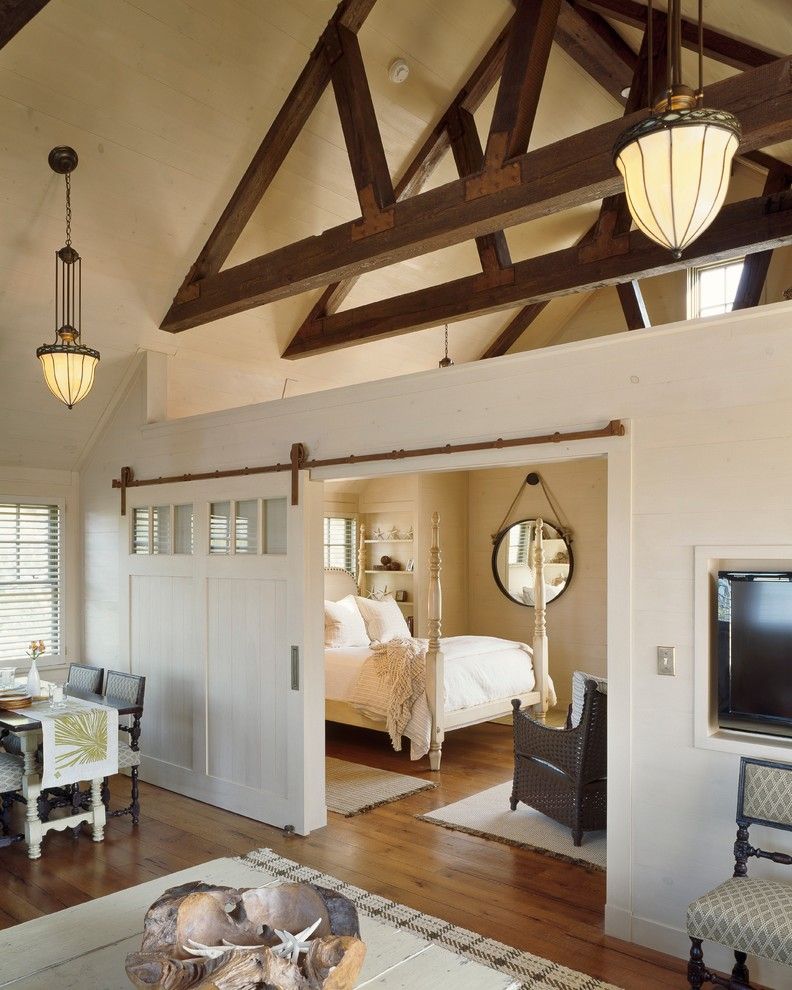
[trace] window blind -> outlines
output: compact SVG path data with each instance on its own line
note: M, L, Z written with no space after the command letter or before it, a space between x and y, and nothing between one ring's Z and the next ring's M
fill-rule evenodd
M60 654L60 578L61 568L60 511L59 506L2 502L0 506L0 662L23 660L31 640L44 640L47 654Z
M354 517L324 517L324 566L343 568L354 575L355 569L356 526Z
M509 554L508 563L511 565L529 565L528 557L530 529L531 524L527 521L521 523L517 526L512 527L509 536Z

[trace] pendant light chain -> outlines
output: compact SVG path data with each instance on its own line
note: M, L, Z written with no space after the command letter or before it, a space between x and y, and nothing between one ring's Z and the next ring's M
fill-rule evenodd
M66 173L65 177L66 197L66 246L71 248L71 220L72 216L71 203L71 188L70 173Z
M699 0L698 9L698 16L699 20L698 29L698 60L699 80L697 96L698 106L703 108L704 98L704 33L703 10L703 0Z
M648 0L648 14L646 34L647 46L647 107L652 111L654 103L654 47L653 30L654 26L653 5L653 0Z

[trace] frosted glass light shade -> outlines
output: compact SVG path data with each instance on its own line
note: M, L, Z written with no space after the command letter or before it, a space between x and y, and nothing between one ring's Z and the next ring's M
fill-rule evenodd
M700 108L691 110L673 110L647 117L622 135L614 150L614 161L624 179L627 202L636 225L646 236L672 251L676 257L712 223L722 206L728 189L732 161L739 145L741 131L737 119L728 112Z
M57 343L40 346L36 352L41 362L46 384L54 396L71 408L88 394L93 385L96 366L100 358L99 352L79 344L69 343Z

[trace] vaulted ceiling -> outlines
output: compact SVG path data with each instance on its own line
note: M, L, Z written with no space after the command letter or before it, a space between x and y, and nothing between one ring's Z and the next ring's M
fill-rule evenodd
M78 462L105 410L112 404L141 347L171 353L169 395L170 414L183 415L416 371L434 367L442 352L442 327L287 362L281 354L321 293L314 290L174 335L157 329L187 269L197 255L336 7L334 0L51 0L0 52L0 116L3 136L0 189L6 212L0 241L2 333L0 463L70 469ZM378 0L358 35L390 174L397 177L514 13L511 0ZM225 264L232 265L358 217L360 210L332 88L327 88ZM93 393L70 413L45 392L34 351L52 336L52 251L63 243L63 182L47 168L47 153L55 144L71 144L81 156L73 181L73 240L83 257L84 337L103 354ZM538 148L624 114L623 102L602 86L562 48L553 45L530 147ZM343 306L348 308L477 272L481 264L473 241L368 273L358 280ZM606 290L555 299L515 346L519 349L562 339L572 325L576 336L625 329L622 313ZM786 0L756 0L728 5L704 3L708 23L778 54L792 51L792 28ZM513 260L521 260L574 244L598 216L597 202L509 229L506 236ZM501 311L452 324L451 349L456 362L478 359L514 314ZM661 320L677 315L668 283L659 278L646 296ZM735 177L740 196L760 194L765 174L748 166ZM442 159L424 188L435 188L458 177L451 153ZM411 76L400 86L389 82L386 68L397 55L408 60ZM640 31L613 18L609 23L634 52L640 47ZM493 90L474 117L485 141L495 98ZM707 59L707 80L723 79L737 70ZM780 287L789 272L782 258L773 277ZM786 147L772 149L792 161Z

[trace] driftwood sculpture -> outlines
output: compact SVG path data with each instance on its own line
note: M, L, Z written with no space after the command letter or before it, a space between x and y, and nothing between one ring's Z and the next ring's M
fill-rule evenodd
M316 885L287 883L256 889L238 889L191 883L170 889L147 910L141 951L127 955L126 972L132 983L141 990L352 990L365 958L365 945L360 939L358 917L354 905L342 895Z

